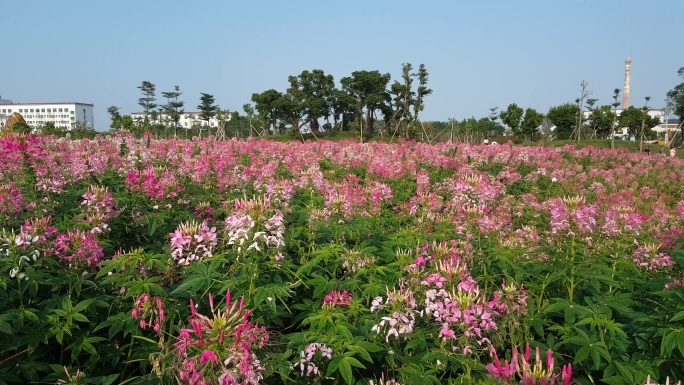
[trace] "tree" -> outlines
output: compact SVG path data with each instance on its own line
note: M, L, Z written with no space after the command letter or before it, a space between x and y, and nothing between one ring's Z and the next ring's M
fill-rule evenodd
M589 126L593 131L593 135L600 137L608 137L614 125L616 114L612 110L610 105L605 105L595 108L592 107L591 112L588 118Z
M304 109L302 99L298 97L297 92L290 90L290 92L283 94L274 103L279 115L282 116L281 123L285 123L285 122L291 126L293 135L300 134L300 126L301 120L304 114Z
M391 97L392 105L392 113L388 120L394 126L393 135L397 133L401 124L405 123L404 137L409 138L415 134L415 130L411 130L412 123L411 106L414 105L416 92L412 90L413 77L410 71L414 67L409 63L402 65L402 82L394 81L390 88L389 92Z
M261 93L254 93L251 99L255 104L256 110L263 116L266 121L269 121L274 134L277 129L278 109L276 102L282 97L281 93L274 89L270 89Z
M335 89L334 79L332 75L326 75L321 69L315 69L310 72L305 70L298 76L291 76L288 78L290 85L287 93L291 95L291 100L296 103L301 105L302 112L305 117L305 121L313 132L318 132L320 129L319 119L322 118L328 120L332 112L331 100L332 94Z
M219 140L226 140L226 134L225 130L227 123L231 120L232 116L231 112L227 110L224 110L219 107L218 106L215 112L215 117L218 122L218 125L216 133L216 138Z
M679 118L680 122L679 128L684 138L684 81L677 85L671 90L667 94L667 104L669 109ZM677 73L680 78L684 79L684 67L681 67Z
M526 140L533 140L538 128L542 124L545 116L541 114L534 109L530 108L527 108L523 119L521 125L521 132Z
M111 106L107 108L107 112L110 114L111 120L110 128L111 128L115 130L121 127L121 121L120 108L115 106Z
M43 134L48 135L52 135L63 136L66 132L62 127L58 127L52 122L47 122L41 127L40 128L40 132Z
M150 111L157 107L155 94L156 92L156 86L150 82L144 80L141 85L136 88L139 88L144 96L138 99L138 103L143 109L146 114Z
M614 147L615 129L618 127L616 126L617 120L617 109L620 105L619 99L620 89L616 88L613 93L613 97L614 101L611 105L613 108L613 122L611 132L611 149L612 149L616 148Z
M576 128L576 141L579 142L581 135L582 128L583 124L582 122L583 118L583 105L585 98L590 94L587 90L588 82L582 80L581 87L581 94L580 98L576 101L579 108L579 112L577 117L578 121Z
M521 132L520 125L522 121L524 110L516 104L513 103L508 106L506 110L501 112L499 116L504 125L506 125L513 133L518 138Z
M556 126L554 132L557 139L564 140L569 139L577 122L577 116L579 113L579 108L576 104L568 103L557 106L551 107L546 115L547 118Z
M179 86L175 86L173 91L162 92L162 96L167 99L167 103L162 107L162 111L170 121L174 123L174 138L177 137L177 130L181 115L183 111L184 102L177 100L182 94L179 89Z
M419 114L424 108L424 97L432 93L431 89L427 88L428 74L424 64L421 64L417 73L411 73L413 67L410 63L402 64L402 82L396 81L391 85L389 93L393 105L384 107L387 111L385 114L386 121L394 123L394 133L396 133L403 122L404 124L404 135L406 138L415 137L416 131L416 126L419 122ZM413 83L415 79L419 80L417 90L413 91Z
M420 64L419 69L417 74L415 74L418 78L419 85L416 94L416 98L413 104L414 113L413 117L415 121L419 121L419 112L424 111L424 97L429 95L433 92L431 89L427 88L428 76L429 75L426 69L424 64Z
M351 77L341 78L342 88L356 99L356 111L359 117L363 116L363 126L361 128L361 139L363 139L363 127L365 126L369 133L373 133L373 128L376 117L376 112L380 110L387 113L391 97L387 91L387 86L391 78L389 74L383 74L377 71L357 71L353 72Z
M335 89L332 93L330 100L334 125L339 131L346 131L348 128L348 123L353 120L356 115L356 98L343 90Z
M644 110L631 106L627 109L622 111L619 118L620 126L628 129L628 134L639 139L641 130L643 123L644 131L644 135L649 138L654 136L655 133L650 129L656 126L661 122L657 117L653 117L644 112Z
M252 122L253 116L254 118L255 111L254 107L250 104L248 103L243 105L243 111L246 113L248 121L250 135L249 133L249 138L253 137L253 133L254 129Z
M206 93L201 93L200 103L197 107L200 112L200 119L208 123L209 125L209 120L213 118L219 105L215 105L215 100L214 96Z

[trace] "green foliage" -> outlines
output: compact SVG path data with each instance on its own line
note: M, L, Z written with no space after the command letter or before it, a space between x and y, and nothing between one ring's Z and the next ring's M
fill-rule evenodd
M621 112L619 119L620 126L628 128L628 134L638 139L639 139L642 132L647 139L651 139L655 136L655 132L651 129L660 123L659 118L651 116L646 113L641 109L632 106Z
M358 117L363 116L363 125L368 132L372 133L377 110L381 110L386 116L389 108L390 96L387 90L387 86L391 78L389 74L383 74L377 71L353 71L351 77L345 77L340 80L343 90L356 99L355 111Z
M556 127L554 133L557 139L564 140L569 139L574 129L577 125L578 120L579 108L576 104L570 103L566 103L561 105L552 107L549 110L546 116Z
M218 106L214 104L215 102L214 96L206 93L201 93L200 103L197 107L200 112L200 119L207 122L215 116Z

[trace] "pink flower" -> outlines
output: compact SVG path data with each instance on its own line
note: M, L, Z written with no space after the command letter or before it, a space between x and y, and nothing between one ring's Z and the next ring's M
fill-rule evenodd
M208 361L215 362L213 363L218 364L218 357L213 351L209 350L204 350L201 355L200 363L204 363Z

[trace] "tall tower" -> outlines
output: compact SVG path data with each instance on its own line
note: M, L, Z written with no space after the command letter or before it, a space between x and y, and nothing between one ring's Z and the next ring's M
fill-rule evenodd
M625 62L625 74L623 94L623 98L622 109L624 110L629 107L630 89L630 79L631 63L631 59L627 58Z

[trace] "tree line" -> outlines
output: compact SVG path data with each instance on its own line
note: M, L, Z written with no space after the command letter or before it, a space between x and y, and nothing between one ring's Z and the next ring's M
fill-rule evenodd
M338 87L333 76L319 69L305 70L288 78L289 87L282 91L271 89L252 94L251 103L244 104L241 111L220 108L211 94L201 93L197 107L199 118L191 127L179 127L179 121L185 106L179 86L161 93L163 101L157 102L156 85L144 80L138 88L141 93L138 103L145 114L144 119L135 122L131 116L121 114L117 106L108 107L112 122L110 127L114 130L124 129L139 134L150 131L159 137L202 136L203 132L220 138L261 136L288 133L295 136L308 132L352 131L362 138L377 135L391 137L441 139L475 142L488 138L502 137L518 142L552 140L614 138L613 132L621 128L627 128L628 136L639 141L657 138L652 129L662 122L648 114L650 97L646 97L643 107L631 106L618 114L620 89L614 89L611 103L599 104L599 99L590 98L586 82L582 83L581 96L574 101L553 106L544 114L530 107L526 108L511 102L503 111L494 106L487 117L458 120L423 122L419 117L425 106L425 98L433 92L428 86L428 71L423 63L416 69L408 62L402 65L401 77L393 82L389 73L361 70L340 79ZM684 81L667 93L666 109L684 121ZM677 73L684 79L684 66ZM216 125L208 125L213 118Z

